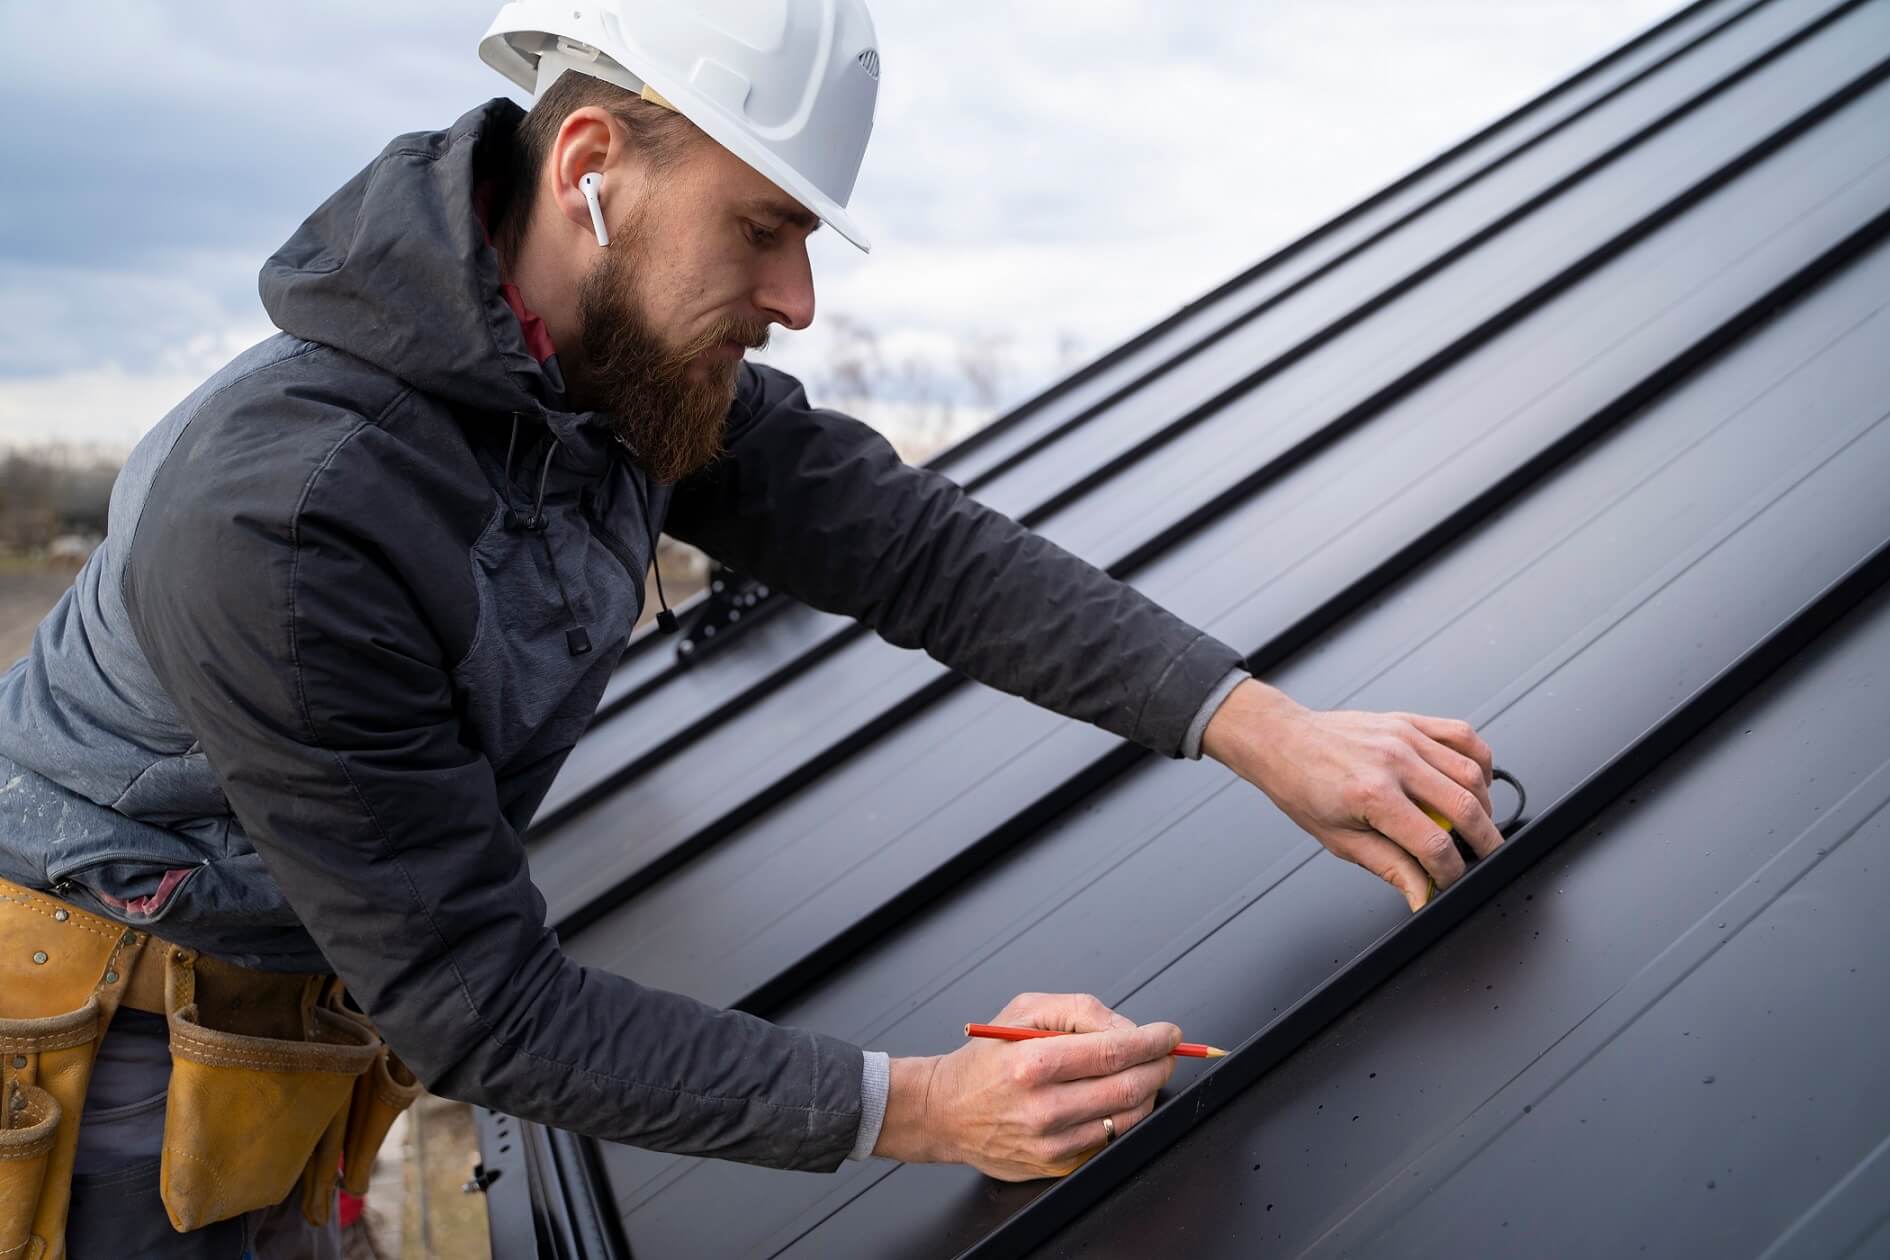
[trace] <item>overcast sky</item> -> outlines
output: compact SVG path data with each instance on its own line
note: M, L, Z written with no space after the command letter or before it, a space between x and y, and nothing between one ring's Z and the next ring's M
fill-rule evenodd
M891 353L951 359L962 340L997 337L1011 366L1004 393L1019 399L1054 377L1071 344L1093 357L1636 33L1677 6L1670 0L1033 0L1030 4L871 0L884 66L875 134L850 208L876 246L868 258L826 232L813 245L820 316L809 333L778 337L770 360L817 377L829 344L822 324L839 314L876 330ZM474 52L497 2L340 0L294 5L266 0L96 0L61 8L0 0L0 45L14 50L0 84L0 304L10 317L0 348L0 443L67 441L127 447L205 375L270 329L254 292L257 267L309 211L399 132L436 128L508 86Z

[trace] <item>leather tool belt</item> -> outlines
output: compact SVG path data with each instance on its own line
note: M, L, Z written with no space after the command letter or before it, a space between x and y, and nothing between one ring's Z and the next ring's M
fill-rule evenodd
M121 1005L167 1018L171 1059L159 1186L170 1222L180 1233L282 1202L299 1189L304 1216L316 1226L327 1223L337 1181L351 1193L362 1194L376 1153L395 1117L419 1095L420 1087L363 1016L346 1008L335 977L269 973L233 966L102 918L49 895L0 881L0 1260L61 1260L78 1130L97 1045Z

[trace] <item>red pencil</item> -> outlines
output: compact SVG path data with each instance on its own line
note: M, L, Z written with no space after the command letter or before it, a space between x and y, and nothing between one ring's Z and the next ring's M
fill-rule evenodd
M1018 1041L1067 1035L1066 1031L969 1023L965 1025L965 1036L971 1037ZM1228 1051L1204 1044L1183 1042L1170 1053L1176 1056L1203 1058L1215 1058L1224 1057Z

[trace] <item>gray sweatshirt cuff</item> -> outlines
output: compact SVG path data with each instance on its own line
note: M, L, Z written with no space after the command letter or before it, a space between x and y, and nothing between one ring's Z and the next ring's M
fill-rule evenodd
M1181 750L1181 755L1189 759L1198 759L1202 756L1201 743L1206 728L1221 705L1238 685L1250 676L1244 668L1236 668L1229 671L1209 693L1187 728Z
M861 1099L861 1120L856 1140L848 1158L855 1160L863 1160L871 1156L883 1124L889 1088L889 1055L881 1052L865 1051L863 1057Z

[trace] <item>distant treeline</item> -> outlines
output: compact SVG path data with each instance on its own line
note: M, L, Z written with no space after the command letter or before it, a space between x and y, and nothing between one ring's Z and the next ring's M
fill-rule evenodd
M0 456L0 552L33 552L46 548L55 538L69 534L96 536L106 532L109 496L121 464L93 453L57 447L32 450L16 450Z

